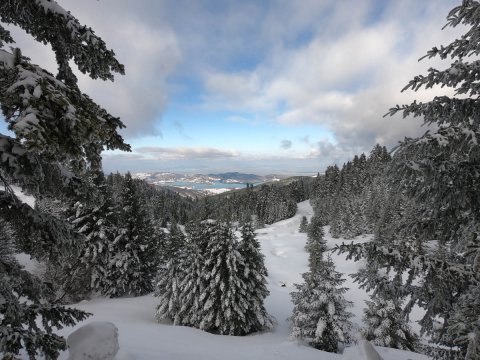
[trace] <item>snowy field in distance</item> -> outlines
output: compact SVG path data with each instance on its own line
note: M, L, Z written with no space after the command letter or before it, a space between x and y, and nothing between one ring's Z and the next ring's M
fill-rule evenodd
M288 318L293 306L290 300L290 292L294 290L293 284L302 281L301 274L307 270L307 255L304 249L307 235L297 232L303 214L309 218L314 214L308 201L299 204L298 212L294 217L268 226L256 232L266 258L266 264L269 274L268 278L270 294L265 303L267 310L276 317L278 324L272 332L255 334L244 337L223 336L210 334L196 329L164 323L160 324L155 321L154 316L157 299L150 295L134 298L109 299L98 298L75 305L76 307L95 314L76 327L87 324L92 321L106 321L114 323L119 329L120 350L115 359L120 360L150 360L154 359L173 360L191 359L196 360L238 360L242 359L255 360L314 360L342 360L342 355L323 352L304 345L295 340L290 339ZM346 295L347 299L353 301L355 305L351 311L355 314L354 323L360 327L364 300L368 297L348 276L344 286L351 288ZM377 347L378 351L384 360L427 360L426 356L392 349ZM345 260L344 256L333 255L338 271L349 274L355 272L361 264ZM327 232L326 238L329 248L343 239L332 239ZM61 331L62 335L67 336L76 328L67 328ZM360 237L353 241L368 241L371 237ZM60 359L68 359L68 352L63 352Z

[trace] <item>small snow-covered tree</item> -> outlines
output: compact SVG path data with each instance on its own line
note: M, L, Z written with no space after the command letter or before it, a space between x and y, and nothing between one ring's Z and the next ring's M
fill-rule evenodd
M310 345L318 349L330 352L337 352L339 343L348 343L351 339L349 332L351 327L350 319L353 315L346 310L353 305L344 298L344 294L348 289L340 286L345 281L340 273L336 272L333 262L329 256L327 259L321 262L320 266L316 267L309 272L303 274L304 283L300 284L295 284L297 291L291 293L292 299L294 306L293 313L291 317L292 325L292 337L300 339L306 342Z
M267 312L264 306L264 300L269 294L266 281L267 271L264 262L264 256L260 251L260 244L256 238L252 223L249 222L244 224L241 230L241 240L238 246L238 250L241 256L241 262L239 266L239 272L238 276L243 279L246 286L246 297L248 305L246 315L246 333L263 330L272 329L274 320Z
M370 301L366 301L367 307L364 311L364 320L365 326L361 331L366 340L372 341L375 345L406 350L415 351L418 344L418 337L414 334L405 318L402 316L403 312L401 306L396 299L383 299L377 296L373 296Z
M299 232L306 233L308 229L308 221L306 216L302 216L301 222L299 226Z

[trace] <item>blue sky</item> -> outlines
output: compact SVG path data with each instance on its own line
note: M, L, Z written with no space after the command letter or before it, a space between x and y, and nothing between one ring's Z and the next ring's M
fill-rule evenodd
M120 116L128 127L122 133L133 149L132 153L104 153L105 171L167 171L207 173L225 171L238 171L259 173L314 174L332 163L341 164L356 154L369 151L377 143L391 147L406 136L413 136L423 131L418 120L382 117L391 106L415 99L427 100L442 90L419 94L403 94L399 92L412 76L440 63L416 60L434 45L446 44L459 34L459 30L441 30L448 11L460 1L446 0L419 1L415 0L390 1L346 0L273 0L269 1L197 0L109 0L93 1L58 0L59 4L69 10L105 40L126 67L126 75L117 77L114 83L94 81L80 75L80 87L114 114ZM34 61L55 72L55 64L50 50L29 40L27 36L14 29L18 45Z

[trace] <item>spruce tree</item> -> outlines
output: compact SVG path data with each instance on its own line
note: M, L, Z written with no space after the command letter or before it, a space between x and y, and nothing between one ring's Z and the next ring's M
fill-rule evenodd
M403 311L401 305L397 299L383 299L372 295L371 301L366 301L367 307L364 311L364 319L365 327L361 330L363 337L367 340L372 341L375 345L406 350L415 351L418 344L418 337L412 331L408 323L402 315Z
M21 349L25 349L30 359L36 359L40 354L50 359L54 359L58 357L60 351L66 349L66 340L55 334L54 330L73 325L77 322L85 319L89 314L82 311L52 304L55 299L55 294L48 285L44 283L37 277L22 269L14 257L14 232L4 220L0 218L0 352L7 356L10 354L17 355ZM40 319L42 326L38 323L36 319Z
M429 101L398 105L390 110L389 115L400 113L404 116L420 117L429 129L424 135L416 138L406 138L394 151L392 161L388 168L388 188L391 194L402 199L409 206L399 210L400 215L375 243L349 246L350 255L358 258L367 257L367 261L375 261L377 269L385 270L390 278L398 278L406 272L409 276L398 282L396 292L409 297L409 302L405 305L407 312L415 303L426 310L421 322L422 332L432 336L436 344L458 350L455 356L466 359L479 348L480 338L474 334L478 326L478 313L463 302L474 298L478 283L474 262L479 250L473 250L472 256L465 256L471 239L480 236L480 127L478 120L480 110L479 91L477 81L480 71L476 58L480 48L480 2L471 0L465 0L448 14L446 27L466 26L465 34L448 45L432 48L423 58L451 59L451 64L442 70L431 68L427 74L414 77L403 90L417 91L438 86L450 88L453 94L438 96ZM433 251L417 251L433 244L439 244ZM374 288L383 284L369 283ZM365 284L370 281L365 277Z
M267 312L264 306L264 300L269 295L266 278L268 274L264 262L264 256L260 251L260 244L256 238L253 226L250 222L244 224L241 230L241 239L238 248L242 260L239 266L239 272L238 276L243 279L246 286L246 297L248 304L247 311L245 315L246 319L246 333L263 330L271 329L274 323L273 319Z
M116 286L109 291L109 295L114 296L121 296L125 294L136 295L141 295L153 291L154 285L154 280L156 273L159 259L158 248L158 239L155 237L153 225L146 213L144 205L141 202L134 181L129 173L126 173L122 201L122 209L119 217L121 225L118 230L118 234L111 244L109 251L112 254L110 259L111 263L111 270L107 277L110 282L116 281Z
M327 250L326 242L324 239L324 232L320 222L318 218L314 216L309 227L308 232L307 244L306 244L305 248L309 255L309 267L312 272L318 267L323 266L324 254Z
M291 293L294 306L292 317L292 336L301 340L318 349L330 352L337 352L339 343L349 343L351 339L349 332L351 325L350 319L353 315L346 309L352 306L351 302L345 300L344 294L348 289L339 286L345 281L336 270L330 256L301 276L305 279L303 284L295 284L297 291Z
M175 318L183 325L199 328L203 312L203 301L206 295L206 282L204 276L204 269L206 258L206 250L209 239L214 230L214 224L209 222L193 222L186 225L187 236L185 249L186 257L185 275L180 283L181 290L180 299L180 309Z
M237 242L228 223L216 223L214 227L214 231L210 236L206 251L206 258L203 271L203 275L205 283L205 291L199 300L203 303L202 318L198 328L208 331L228 335L246 335L249 331L249 325L245 316L248 311L248 300L247 285L244 280L239 274L239 269L242 260L237 248Z
M0 2L0 102L2 115L13 135L0 134L0 180L5 186L0 192L0 213L12 224L22 221L22 242L41 240L44 254L56 256L59 249L68 248L69 230L54 217L21 203L9 188L9 183L15 183L37 196L47 190L53 192L54 184L61 184L54 195L70 197L80 191L81 176L89 169L101 169L101 152L105 149L130 150L116 130L123 127L122 122L97 104L79 90L76 78L70 66L71 61L84 73L94 79L113 80L113 73L124 74L124 68L115 58L114 53L91 28L81 25L73 15L54 2L46 0L6 0ZM53 334L53 329L66 325L72 325L86 316L74 309L64 309L53 304L54 297L42 283L25 272L10 257L2 264L8 276L0 288L7 302L0 301L2 307L9 310L1 322L9 324L6 329L8 337L2 337L2 341L15 341L7 344L9 351L17 352L20 347L24 347L32 358L36 356L37 348L51 358L57 358L59 349L66 347L62 338ZM50 45L55 55L58 68L57 74L51 74L40 66L31 63L28 57L18 48L11 49L14 40L9 32L2 24L16 25L41 43ZM36 325L35 319L39 313L44 318L43 329Z
M185 253L186 248L185 237L183 233L176 223L170 225L169 233L165 236L165 242L168 246L164 246L162 251L164 260L160 266L157 276L157 281L155 289L155 296L159 297L159 304L157 308L155 316L158 321L166 319L172 320L175 325L181 324L180 311L182 298L181 283L185 276L185 270L187 267L187 257Z
M302 216L301 222L299 228L299 232L306 233L308 229L308 221L306 216Z

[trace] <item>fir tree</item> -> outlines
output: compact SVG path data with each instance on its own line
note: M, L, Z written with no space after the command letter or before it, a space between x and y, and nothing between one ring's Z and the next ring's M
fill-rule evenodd
M153 225L147 215L144 207L139 198L134 181L129 173L126 173L125 179L122 202L123 207L120 216L121 226L118 231L118 235L111 244L109 251L113 254L110 260L112 262L111 269L111 273L106 275L111 282L116 281L116 286L110 290L109 295L114 296L120 296L124 294L139 295L153 291L154 280L159 259L158 251L158 239L154 237Z
M299 228L299 232L306 233L308 229L308 221L306 216L302 216L301 222Z
M157 282L154 295L159 297L159 304L156 311L156 319L160 321L167 318L172 320L175 325L181 324L180 312L182 296L181 287L181 282L185 275L185 270L187 266L187 258L184 253L185 249L185 237L183 233L176 223L170 225L169 233L165 239L166 245L162 253L164 254L164 261L161 266L157 276Z
M35 359L41 354L50 359L54 359L58 357L60 351L66 349L66 343L63 338L53 333L53 329L60 329L66 326L72 326L78 321L84 320L89 314L79 310L67 308L52 304L55 299L54 294L49 287L38 278L21 268L13 256L14 248L14 232L4 220L0 218L0 353L7 354L18 354L21 349L25 349L30 359ZM36 322L38 317L41 321L41 326Z
M260 244L256 238L252 224L249 222L244 224L241 230L241 242L239 243L238 250L241 256L242 260L239 267L239 277L242 278L246 285L246 296L248 304L247 311L245 315L246 319L246 333L263 330L272 329L274 320L266 311L263 304L264 300L269 294L267 287L266 277L268 274L264 262L264 256L260 251Z
M198 328L208 331L227 335L246 335L249 331L249 325L245 316L248 311L248 302L247 285L242 277L239 276L239 267L242 260L237 248L236 240L232 231L228 223L219 223L214 225L214 232L210 234L210 237L206 251L206 257L204 269L202 271L205 283L205 292L200 296L200 300L203 304L202 313L202 318Z
M65 224L54 217L19 202L8 186L11 180L35 195L47 190L58 196L71 197L80 191L80 179L87 169L101 169L101 152L105 149L130 150L116 130L123 127L122 121L108 113L79 90L75 76L70 66L70 59L84 73L94 79L113 80L113 73L124 73L123 66L115 59L115 55L89 27L81 25L73 15L52 1L8 0L0 2L0 21L4 23L18 26L39 42L50 45L55 54L58 70L55 76L39 66L31 63L18 47L12 50L7 44L15 43L9 32L0 23L0 102L2 115L13 136L0 134L0 181L6 186L0 192L0 213L18 230L19 222L23 222L20 236L24 245L40 239L43 252L56 261L55 256L69 245L70 233ZM8 324L6 332L14 331L1 339L15 342L4 345L14 352L23 346L33 359L38 348L50 358L57 358L59 349L66 347L62 338L53 334L53 328L70 325L85 317L83 313L72 309L64 309L52 304L53 298L43 284L22 270L8 257L4 265L8 275L7 282L0 285L7 302L0 301L3 310L7 305L9 312L1 321ZM43 329L36 325L35 320L38 314L44 318ZM61 185L54 192L55 184Z
M213 224L209 222L199 223L188 223L186 228L187 236L187 240L185 248L187 265L185 268L185 275L180 284L181 289L180 300L180 309L175 318L183 325L199 328L203 312L203 301L205 297L206 282L204 276L204 267L206 259L206 252L208 240L213 232Z
M297 291L291 293L294 306L293 313L291 318L292 324L292 336L300 339L306 342L313 347L322 350L330 352L337 352L339 342L348 343L351 339L349 333L351 326L350 319L353 315L347 311L347 308L353 306L351 302L345 300L344 295L348 288L339 287L345 280L342 278L340 273L336 272L331 258L327 258L309 272L302 275L304 282L303 284L295 284Z
M370 301L366 301L367 307L364 311L364 319L365 326L362 330L362 334L366 340L372 341L375 345L406 350L415 351L418 344L418 338L411 330L407 322L402 315L403 311L397 299L389 299L385 300L379 297L373 296Z
M318 267L323 266L324 254L327 250L326 242L324 239L324 232L318 217L314 216L312 220L308 230L308 234L307 243L305 247L306 250L309 254L309 265L311 272Z

